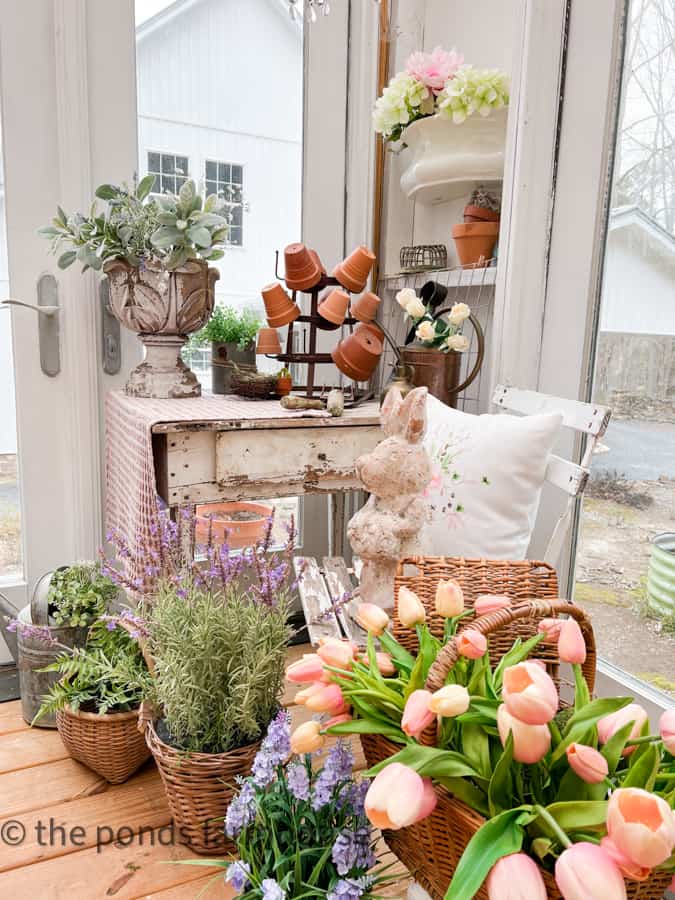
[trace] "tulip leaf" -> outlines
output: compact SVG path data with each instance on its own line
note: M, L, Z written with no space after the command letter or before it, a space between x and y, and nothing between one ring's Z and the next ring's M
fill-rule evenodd
M560 802L565 801L599 801L604 799L607 793L607 785L605 781L594 784L590 784L584 781L570 768L566 772L561 781L556 796L556 800Z
M562 736L567 736L573 728L583 725L588 728L595 725L598 721L606 716L611 714L628 705L632 702L632 698L599 698L592 701L572 715L568 721Z
M510 807L513 801L514 792L513 777L513 748L514 744L513 733L509 732L505 747L494 769L488 790L488 796L490 815L494 816Z
M436 777L481 777L462 754L456 752L414 744L409 744L399 752L369 769L367 774L371 776L376 774L392 762L397 762L410 767L422 776Z
M547 812L554 818L563 831L568 832L573 830L603 828L606 822L607 810L607 801L570 801L553 803L546 807Z
M583 674L581 667L577 662L573 666L575 682L575 702L574 706L576 711L581 710L590 703L590 694L588 686Z
M519 637L510 649L500 660L494 671L493 679L495 690L499 692L502 685L503 676L505 669L521 662L527 658L531 652L545 637L545 633L540 633L523 642Z
M490 776L491 767L490 763L489 738L485 729L478 725L472 724L463 724L461 729L462 741L462 749L466 757L470 759L480 773L486 777Z
M395 638L386 630L379 638L380 645L385 652L389 653L393 661L397 668L410 672L413 668L415 664L415 658L397 642Z
M607 761L608 765L608 773L610 776L614 774L622 758L622 754L633 726L633 722L629 722L615 732L604 745L600 751Z
M339 723L326 729L326 733L333 735L356 734L378 734L386 736L398 743L405 743L407 739L403 733L392 725L387 725L377 720L361 718Z
M440 777L435 780L442 785L456 797L477 812L487 818L489 815L489 809L485 794L481 789L465 778L457 777Z
M660 763L660 753L658 747L654 744L643 745L645 749L636 763L628 769L628 771L621 783L621 787L635 787L642 788L648 791L652 791L656 778Z
M525 806L508 810L489 820L474 834L467 846L459 862L445 896L444 900L466 900L477 893L491 869L500 858L518 852L522 849L524 834L524 827L532 818L531 807Z

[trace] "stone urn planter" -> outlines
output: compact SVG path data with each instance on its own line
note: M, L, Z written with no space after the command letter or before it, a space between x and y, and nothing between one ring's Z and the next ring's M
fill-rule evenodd
M199 330L208 320L214 308L214 287L220 273L202 260L192 259L173 271L150 261L140 267L133 267L122 259L114 259L105 264L103 270L110 282L110 303L113 313L123 326L137 333L145 349L145 358L130 374L125 390L128 395L155 399L200 397L202 388L194 374L181 359L180 352L189 334Z

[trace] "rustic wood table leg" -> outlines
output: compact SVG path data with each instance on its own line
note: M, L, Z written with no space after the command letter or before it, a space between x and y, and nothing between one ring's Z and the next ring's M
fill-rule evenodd
M335 492L330 495L329 500L329 556L343 556L344 550L345 520L345 502L346 498L344 492Z

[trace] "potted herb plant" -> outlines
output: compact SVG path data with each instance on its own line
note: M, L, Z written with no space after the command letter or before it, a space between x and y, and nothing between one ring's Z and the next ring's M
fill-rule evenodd
M450 406L455 406L458 394L472 383L479 373L484 353L484 336L479 323L466 303L457 303L449 308L435 309L420 298L412 288L406 288L396 293L396 300L412 322L411 335L415 342L400 348L403 363L413 372L410 379L414 387L425 386L433 396ZM469 375L460 384L461 354L469 349L470 343L468 337L463 334L463 326L468 319L476 332L478 347L477 359Z
M313 897L328 900L375 900L386 883L394 879L387 866L379 865L375 847L376 839L364 811L363 800L368 783L355 780L353 773L354 758L350 746L340 741L331 748L320 767L313 766L312 754L301 747L296 750L291 744L288 712L282 710L273 721L253 763L253 774L244 780L228 809L225 825L226 832L236 842L237 860L213 861L226 870L225 881L245 900L290 900Z
M54 673L59 679L44 696L34 724L46 715L56 715L57 728L69 754L114 784L125 782L151 755L138 726L138 715L141 702L150 690L150 674L138 641L144 636L143 625L131 611L125 610L118 616L103 616L92 625L84 647L65 649L44 671Z
M227 544L216 545L209 539L204 548L205 564L193 563L159 579L157 591L145 608L146 648L153 661L153 689L143 719L147 743L161 774L169 806L182 840L199 853L218 854L226 848L222 822L233 793L236 776L248 774L264 733L280 707L286 649L292 632L288 623L293 529L289 529L288 542L282 554L270 553L273 520L269 518L263 539L246 553L232 555Z
M195 342L200 344L211 343L212 392L219 394L229 394L233 392L230 382L234 364L242 369L255 370L256 358L255 339L261 324L259 319L251 310L237 311L230 307L216 306L208 322L195 336Z
M193 180L185 181L178 194L151 195L155 176L148 175L132 188L107 184L99 187L94 194L107 205L102 212L93 205L88 215L69 215L59 207L52 223L40 229L40 233L51 242L53 252L58 254L58 267L65 269L77 261L87 270L102 271L109 279L111 309L123 326L137 333L145 348L145 360L131 372L126 387L127 394L139 397L174 398L200 396L201 388L196 377L181 360L180 352L189 334L199 330L211 315L214 305L214 286L220 272L208 264L222 257L228 236L230 203L212 194L204 199L197 193Z
M34 588L30 605L23 608L15 619L15 610L0 597L4 636L17 664L19 674L23 717L29 723L33 721L40 705L42 695L50 689L59 677L56 673L41 671L56 659L62 649L84 646L90 625L113 606L118 596L118 586L103 572L99 562L79 562L69 566L65 566L43 576ZM39 723L42 727L56 727L56 718L51 712L41 717Z

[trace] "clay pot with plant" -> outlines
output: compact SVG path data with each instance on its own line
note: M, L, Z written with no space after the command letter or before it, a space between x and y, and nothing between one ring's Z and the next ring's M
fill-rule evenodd
M452 234L461 266L485 267L493 256L499 233L500 207L498 198L481 186L474 190L464 210L464 223L453 225Z
M197 193L193 180L185 181L178 194L151 195L156 176L147 175L132 188L126 186L102 185L95 192L96 197L106 202L107 208L103 214L94 206L88 216L66 214L60 207L51 224L40 229L40 234L50 240L60 268L65 269L77 261L82 262L84 272L90 268L108 275L111 311L124 327L137 333L145 349L145 360L131 372L126 387L127 395L151 398L179 398L201 396L201 387L196 377L181 359L180 353L189 335L203 327L214 309L214 287L220 273L208 263L223 257L228 235L231 206L225 199L212 194L204 199Z
M290 370L285 366L279 373L276 384L276 392L279 397L283 397L290 394L293 386L292 376Z
M231 379L234 364L243 370L255 371L255 339L260 327L260 320L253 312L246 310L239 312L229 307L216 306L211 317L202 330L194 336L194 343L199 345L211 342L211 350L212 392L219 394L233 394Z

